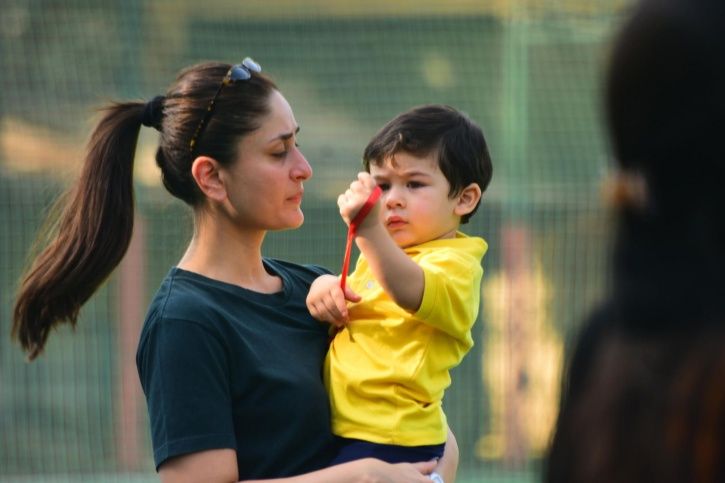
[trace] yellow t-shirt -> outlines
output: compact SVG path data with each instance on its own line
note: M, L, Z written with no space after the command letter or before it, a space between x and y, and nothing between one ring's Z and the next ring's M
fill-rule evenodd
M478 314L482 273L481 260L487 249L487 244L482 238L470 237L458 232L456 238L436 240L404 249L407 254L424 270L425 284L422 302L417 312L412 314L395 304L374 278L364 257L359 257L355 270L348 279L349 287L362 296L362 301L349 305L350 325L336 335L329 349L325 365L325 380L331 400L333 432L340 436L378 443L412 446L440 444L446 441L447 426L442 404L444 391L450 384L450 369L458 365L473 345L471 329Z

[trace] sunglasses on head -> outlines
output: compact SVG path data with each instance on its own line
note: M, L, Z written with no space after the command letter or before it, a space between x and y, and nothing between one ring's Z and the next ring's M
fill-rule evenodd
M249 80L252 76L252 72L257 73L261 73L261 66L249 57L247 57L239 64L233 65L228 71L224 77L217 91L210 101L206 111L190 140L189 147L192 154L199 138L203 132L214 111L216 101L222 90L226 86L239 82Z

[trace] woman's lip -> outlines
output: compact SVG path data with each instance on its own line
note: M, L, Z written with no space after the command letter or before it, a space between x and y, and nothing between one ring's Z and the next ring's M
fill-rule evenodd
M303 192L301 192L297 194L288 198L287 200L294 203L301 203L301 202L303 198Z

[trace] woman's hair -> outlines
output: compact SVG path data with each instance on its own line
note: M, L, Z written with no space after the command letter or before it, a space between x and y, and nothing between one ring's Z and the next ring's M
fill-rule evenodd
M103 114L89 140L83 168L79 180L60 201L60 219L38 236L40 240L48 240L23 276L14 309L12 333L32 360L42 352L51 329L60 323L67 322L75 326L80 309L123 258L131 238L134 218L133 175L134 155L141 122L160 130L160 139L156 157L164 185L171 194L193 207L199 206L203 196L190 173L194 158L201 154L213 157L222 165L228 165L236 159L238 140L259 127L261 120L269 111L269 99L276 86L265 76L252 71L250 79L224 86L216 101L214 110L204 130L199 136L192 153L189 143L231 65L221 63L203 63L183 70L166 94L148 103L138 102L113 103L102 110Z

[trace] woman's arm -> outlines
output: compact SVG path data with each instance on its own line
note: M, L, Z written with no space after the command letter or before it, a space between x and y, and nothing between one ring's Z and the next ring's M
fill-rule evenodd
M431 479L427 476L435 467L435 461L416 463L407 463L391 464L372 458L365 458L334 466L299 476L269 480L262 480L248 481L247 483L355 483L430 483Z
M443 456L439 461L434 471L442 477L445 483L455 483L457 469L459 462L459 450L455 436L449 426L448 431L448 435Z
M161 483L194 483L198 482L221 483L230 483L238 481L238 475L236 451L232 449L217 449L213 450L202 451L172 458L162 463L158 470Z
M293 477L263 480L244 480L248 483L260 482L275 483L355 483L359 482L372 483L431 483L428 475L436 466L435 461L411 464L407 463L391 464L373 458L366 458ZM159 469L159 475L162 483L230 483L238 481L237 461L235 451L230 449L220 449L194 453L174 458L163 463Z

